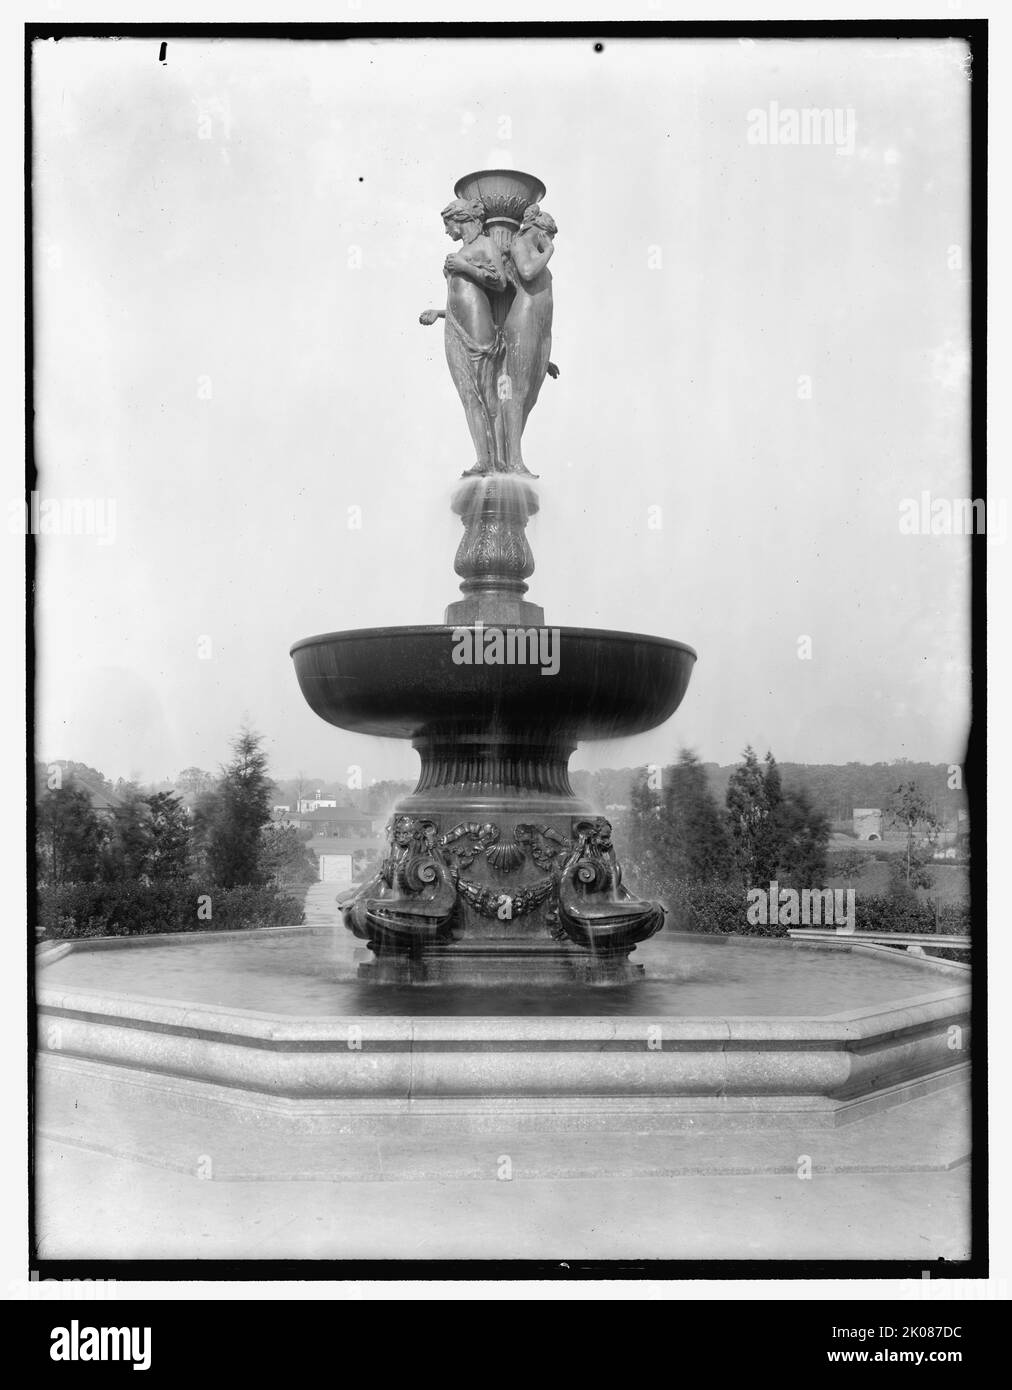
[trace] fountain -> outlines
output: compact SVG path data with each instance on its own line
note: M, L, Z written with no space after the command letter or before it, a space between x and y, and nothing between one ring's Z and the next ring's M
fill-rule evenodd
M395 806L380 872L342 904L347 934L334 919L281 928L45 943L39 952L37 1132L56 1141L222 1179L369 1178L401 1171L409 1154L409 1176L484 1176L511 1153L530 1175L673 1175L703 1171L794 1172L798 1153L874 1172L909 1161L893 1130L874 1140L875 1114L965 1082L970 1031L967 968L862 945L852 935L814 944L663 933L664 908L636 897L624 884L608 821L573 795L566 764L578 741L643 733L669 718L685 695L695 652L663 637L545 625L543 611L525 597L534 565L525 528L539 501L521 450L525 422L552 367L550 262L557 228L540 206L542 184L527 175L496 171L467 176L442 214L449 234L464 247L446 259L447 308L422 313L425 325L444 317L448 366L462 400L475 454L452 498L464 528L455 563L462 593L438 624L335 632L298 641L291 652L302 693L318 716L348 731L411 740L422 760L417 788ZM615 1131L615 1149L584 1149L587 1135ZM951 1166L963 1158L962 1138L930 1162ZM856 1139L849 1146L830 1132L846 1124ZM640 947L648 973L629 958Z
M465 529L454 561L463 597L447 605L442 625L344 631L303 639L291 649L302 693L317 715L345 730L410 740L422 759L417 788L394 808L387 855L378 874L344 905L344 922L373 952L360 974L379 983L627 983L643 974L629 954L663 926L664 907L637 899L624 884L609 822L573 795L567 762L579 741L632 735L652 729L674 714L686 690L696 652L676 641L630 633L546 626L542 608L524 598L535 565L525 529L539 502L522 454L522 433L546 377L559 375L551 361L553 218L539 206L545 187L529 174L494 169L463 177L442 215L448 236L463 246L445 261L447 308L422 313L423 325L444 319L448 367L461 398L476 457L452 498Z

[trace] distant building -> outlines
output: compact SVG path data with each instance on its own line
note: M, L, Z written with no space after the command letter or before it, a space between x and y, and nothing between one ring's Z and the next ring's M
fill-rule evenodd
M78 768L74 768L67 775L67 785L84 791L88 795L92 809L98 816L112 820L125 804L124 798L107 786L103 786Z
M882 810L877 808L855 808L853 812L853 828L858 839L869 841L882 839Z
M372 814L352 807L332 805L297 813L292 819L297 826L311 829L314 839L322 837L346 840L371 840L376 837L375 818Z
M935 860L947 860L962 863L968 862L970 857L970 841L968 812L960 808L955 819L947 824L937 838L933 856Z
M336 796L317 790L315 796L303 797L298 800L298 810L300 814L307 814L322 809L336 808L339 804Z
M376 873L387 845L382 837L357 840L327 837L314 839L310 846L318 861L320 880L347 885Z

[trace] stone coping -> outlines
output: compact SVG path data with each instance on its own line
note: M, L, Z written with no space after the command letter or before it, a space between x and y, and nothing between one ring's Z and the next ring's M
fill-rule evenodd
M923 954L911 953L904 948L896 947L884 943L864 942L858 941L853 943L852 949L863 954L873 955L878 959L900 959L906 964L912 964L920 968L932 970L937 973L961 976L969 976L972 971L971 963L955 961ZM949 949L961 949L956 946Z
M357 1028L362 1043L423 1047L444 1044L502 1045L547 1044L599 1046L631 1044L642 1047L646 1029L661 1024L665 1044L692 1043L705 1046L778 1042L840 1048L965 1017L970 1008L970 990L962 986L895 1001L884 1007L852 1010L830 1015L672 1017L654 1014L638 1016L447 1016L407 1017L399 1015L322 1017L281 1015L224 1007L209 1008L132 995L43 988L37 992L38 1012L82 1018L107 1025L249 1042L253 1045L349 1047L349 1029Z
M269 936L290 934L298 931L329 930L312 924L302 923L292 925L230 930L193 931L177 933L154 933L45 940L36 944L36 964L41 967L54 962L69 953L92 949L96 950L165 945L183 945L194 940L225 940L231 938L254 939Z

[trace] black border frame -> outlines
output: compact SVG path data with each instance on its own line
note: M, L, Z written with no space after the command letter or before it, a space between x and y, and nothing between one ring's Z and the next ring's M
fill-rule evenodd
M474 23L138 23L25 24L24 71L25 88L24 191L25 229L26 495L37 487L34 433L32 158L32 45L39 40L146 38L159 45L174 39L368 40L373 39L585 39L602 52L607 40L874 38L905 40L951 38L968 42L971 55L970 110L970 312L972 367L970 392L972 497L986 499L987 166L988 20L954 17L945 20L651 21ZM28 1269L30 1279L305 1281L415 1280L758 1279L923 1279L926 1265L911 1260L429 1260L53 1260L36 1257L34 1134L35 1015L34 786L34 611L36 540L26 528L26 722L28 1074ZM971 659L973 676L970 723L964 772L975 852L970 855L970 895L978 961L987 961L987 770L986 535L971 536ZM930 1278L979 1279L988 1277L987 968L979 965L972 973L972 1015L979 1059L972 1070L971 1258L962 1262L937 1262L930 1267Z

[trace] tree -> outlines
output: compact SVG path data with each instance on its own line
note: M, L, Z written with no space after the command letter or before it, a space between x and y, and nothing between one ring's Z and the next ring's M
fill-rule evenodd
M211 864L212 856L211 845L217 834L217 829L222 813L222 796L219 788L213 788L204 792L198 797L191 810L191 847L193 855L205 875L213 876Z
M319 873L317 857L309 847L304 835L297 827L268 824L261 832L260 870L268 883L279 888L285 888L304 885L317 881Z
M912 780L899 785L889 797L888 812L890 823L903 826L906 831L906 858L905 867L906 887L913 888L912 877L917 876L925 886L930 886L931 878L925 867L925 858L914 853L917 834L920 829L928 842L933 843L940 827L939 819L930 800L922 790L917 782Z
M261 830L270 820L272 782L267 774L267 757L262 748L262 736L244 727L232 742L233 759L222 771L221 781L215 790L204 794L194 811L209 876L214 883L223 887L262 884L264 877L260 864Z
M726 826L710 789L705 769L693 751L682 748L675 767L666 770L661 812L660 841L673 877L702 881L723 881L729 876L733 864Z
M784 790L780 770L771 752L767 752L763 769L751 747L747 747L742 762L733 770L726 789L727 821L735 863L746 888L768 883L777 877L800 886L818 886L824 884L830 829L828 819L804 787Z
M384 780L373 782L368 788L368 814L381 815L387 812L397 800L411 793L414 789L414 784L406 781L398 780Z
M771 881L776 868L776 858L772 850L770 830L770 810L766 777L751 746L747 746L743 754L743 761L735 767L729 780L726 795L727 821L735 862L744 887L749 888ZM779 772L775 773L770 790L776 798L779 793Z
M656 791L650 787L647 767L637 769L629 794L629 811L626 819L627 843L625 857L628 874L635 881L638 892L654 893L659 892L666 873L666 852L660 800Z
M146 877L150 844L148 820L148 804L133 785L124 784L124 789L116 794L122 798L112 811L111 825L101 854L101 877L108 882L125 879L137 882Z
M780 881L796 888L824 886L827 875L827 851L831 829L828 820L805 789L793 789L784 794L774 816L777 842L777 876Z
M195 800L213 788L214 779L211 774L197 767L191 767L181 771L175 783L183 794Z
M183 878L190 874L191 842L190 823L183 803L172 793L159 792L148 797L148 839L147 872L152 882Z
M87 792L71 785L42 792L37 808L36 835L36 853L37 875L40 883L57 884L75 882L93 882L98 875L104 836L103 829Z
M784 835L784 821L786 806L780 771L772 752L768 750L764 760L763 787L765 807L765 814L757 834L757 867L761 874L760 881L767 882L777 873L782 858Z
M105 793L110 796L115 795L115 790L111 782L99 771L89 765L71 760L58 760L52 766L61 768L64 785L75 784L85 791Z

